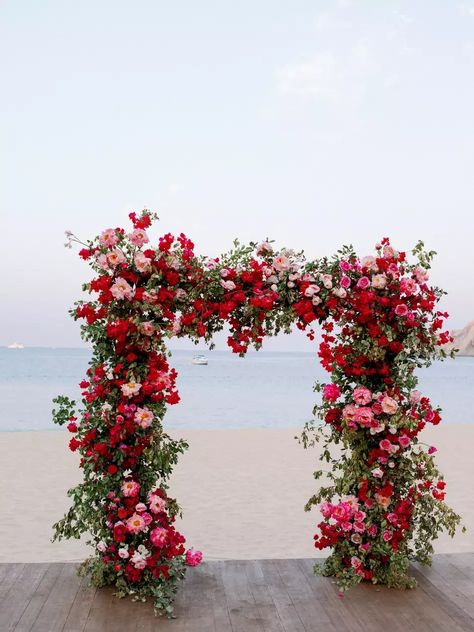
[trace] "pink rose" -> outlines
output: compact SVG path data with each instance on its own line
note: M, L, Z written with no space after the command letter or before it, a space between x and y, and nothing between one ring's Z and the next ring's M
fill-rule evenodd
M365 526L362 522L358 521L354 521L353 528L356 533L363 533L365 530Z
M416 283L413 279L407 278L409 279L405 278L400 281L400 291L404 294L408 296L415 294L418 288L417 284Z
M371 537L375 537L377 534L378 529L376 525L374 524L373 524L368 527L367 532Z
M371 471L371 472L374 477L379 479L383 477L383 470L380 468L376 468Z
M133 289L125 279L119 278L111 287L110 291L114 298L118 300L122 300L126 299L130 300L134 295Z
M418 266L413 270L413 274L417 282L421 284L421 283L425 283L427 282L429 278L429 274L426 269L425 269Z
M324 518L328 518L330 517L332 512L333 506L330 502L326 501L320 504L320 511Z
M371 284L370 279L366 276L362 276L358 281L356 286L360 289L367 289L370 285Z
M143 273L151 271L151 260L147 257L141 251L136 253L134 260L135 265L138 270Z
M140 332L145 335L148 336L152 336L154 332L154 324L150 321L146 321L141 323L140 328Z
M191 548L186 551L186 564L193 567L198 566L202 561L202 552L194 550L194 548Z
M392 444L388 439L384 439L380 441L379 444L380 449L389 452L391 452L392 448Z
M136 246L140 247L149 242L148 236L145 230L141 229L135 229L129 236L131 243Z
M343 409L343 416L345 419L352 420L355 414L358 409L354 404L347 404Z
M411 442L410 438L406 435L403 435L399 437L398 442L399 440L399 445L403 448L405 448L409 446Z
M127 480L122 483L121 488L122 493L124 497L133 497L138 496L139 490L140 490L140 486L138 482L131 480Z
M372 271L376 271L379 269L378 268L375 257L371 256L366 256L361 259L361 264L362 268L366 268L368 270Z
M134 416L134 420L141 428L146 429L152 424L154 417L153 413L147 408L142 408L138 407Z
M150 510L154 513L160 513L166 511L166 501L157 494L149 494L148 498Z
M284 255L280 254L274 258L272 263L273 265L274 270L278 272L282 272L287 271L290 267L290 262L288 258Z
M349 271L351 267L348 261L342 260L339 263L339 267L342 272L346 272Z
M356 410L353 417L353 421L357 423L363 427L370 427L373 419L373 411L369 408L361 407Z
M236 289L236 287L235 283L231 280L226 281L222 279L220 283L223 288L228 291L232 291Z
M107 254L107 262L111 267L115 267L125 261L125 257L122 251L117 249L114 249Z
M370 390L364 387L356 387L353 392L353 398L356 403L361 405L365 405L369 403L372 399L372 394Z
M168 530L164 528L158 527L151 531L150 536L150 540L155 547L159 548L163 548L167 542L169 537Z
M273 252L273 248L270 242L263 242L258 245L256 252L257 256L261 256L265 254L272 254Z
M328 384L326 384L323 389L323 397L327 400L332 402L336 401L339 397L341 393L340 389L336 384L332 383Z
M107 247L113 247L118 242L118 238L114 229L110 228L103 231L99 238L99 242L102 246Z
M383 534L382 535L383 539L385 542L389 542L392 538L392 532L389 530L384 530Z
M143 531L146 527L146 523L142 515L135 512L130 518L128 518L125 524L128 531L135 534Z
M408 309L407 305L403 304L400 304L396 306L394 311L397 316L403 317L407 315L408 313Z
M418 390L415 390L410 393L409 400L412 405L419 403L422 397L422 393Z
M347 289L350 287L351 283L351 279L346 275L342 275L340 280L340 284L342 288Z
M398 521L398 515L392 512L387 515L387 519L390 524L395 525L396 525Z
M391 415L395 414L397 412L398 408L398 403L392 398L388 396L384 396L381 402L381 406L384 413Z
M387 283L387 278L386 276L382 274L377 274L379 275L374 275L372 278L372 287L376 289L383 289L386 287Z

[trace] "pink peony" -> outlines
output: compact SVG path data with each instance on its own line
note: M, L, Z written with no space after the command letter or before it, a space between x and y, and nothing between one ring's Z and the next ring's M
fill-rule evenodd
M138 533L142 531L146 528L146 523L142 515L135 512L131 517L126 520L126 527L129 532L134 534Z
M145 230L141 229L135 229L129 236L131 243L136 246L139 247L149 242L149 239L147 234Z
M151 271L151 263L150 259L143 254L143 252L137 252L134 257L134 262L135 266L139 271L143 273Z
M383 412L387 414L392 415L396 413L398 409L398 403L392 398L386 395L381 401L381 405Z
M334 402L338 399L341 393L339 386L333 383L325 385L323 389L323 397L328 401Z
M140 488L140 486L138 482L131 480L126 480L121 484L121 489L123 496L128 497L134 497L138 495Z
M110 228L103 231L99 238L99 242L102 246L107 247L113 247L118 242L118 238L114 229Z
M370 427L374 417L373 412L371 408L361 407L362 408L357 408L353 416L353 421L357 423L363 427Z
M382 274L377 274L379 275L374 275L372 278L372 287L376 289L383 289L386 287L387 283L387 278L386 276Z
M154 332L154 325L152 321L145 321L141 323L140 328L140 332L145 335L148 336L152 336Z
M169 534L167 529L158 527L151 531L150 536L150 540L155 547L159 548L163 548L167 543L169 538Z
M130 300L133 296L133 289L125 279L120 278L112 285L110 290L113 297L118 300L122 300L126 299Z
M134 417L135 422L142 428L145 429L149 427L152 424L154 417L153 413L147 408L142 408L138 407Z
M106 255L107 261L107 262L111 267L115 267L125 261L125 257L122 251L118 249L115 249L111 251Z
M365 405L369 403L372 399L372 394L370 390L366 388L361 386L354 389L353 394L353 398L356 403L361 405Z
M287 271L290 267L290 262L288 258L284 255L280 254L274 258L272 264L274 269L278 272L282 272Z
M141 388L141 384L137 382L131 381L127 383L122 385L121 388L122 394L127 397L132 397L137 394L140 390Z
M202 552L198 551L195 551L194 548L191 548L186 551L186 563L188 566L192 566L194 567L199 565L202 561Z

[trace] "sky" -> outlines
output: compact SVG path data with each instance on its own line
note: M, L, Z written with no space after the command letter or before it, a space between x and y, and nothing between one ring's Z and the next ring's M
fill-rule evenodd
M343 244L352 243L361 255L369 254L380 237L390 236L397 249L408 250L420 239L439 253L431 277L449 293L442 306L451 313L450 326L458 329L474 318L474 2L338 0L138 1L3 0L0 4L1 139L0 160L0 259L2 263L0 345L18 341L30 346L80 346L79 329L67 314L88 274L87 265L63 245L66 228L87 239L108 227L126 225L128 212L146 207L160 214L159 232L184 232L195 241L198 253L216 255L229 249L234 238L258 241L268 236L281 245L304 250L310 259L332 254ZM296 334L271 341L267 348L275 350L310 350L306 339Z

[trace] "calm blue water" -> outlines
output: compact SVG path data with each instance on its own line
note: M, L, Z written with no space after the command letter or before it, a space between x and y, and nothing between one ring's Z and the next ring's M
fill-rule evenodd
M298 353L252 352L242 359L226 351L205 351L210 363L206 366L191 365L191 360L196 351L175 351L170 361L179 372L178 385L182 399L181 403L170 408L165 421L167 428L192 427L198 428L273 427L300 426L311 417L311 411L317 397L312 391L313 382L326 376L314 353ZM0 431L47 429L56 429L51 420L52 398L59 394L79 397L78 383L85 374L89 357L89 350L35 348L19 350L1 348L0 353ZM420 389L444 408L444 422L474 422L474 358L459 358L438 363L420 372Z

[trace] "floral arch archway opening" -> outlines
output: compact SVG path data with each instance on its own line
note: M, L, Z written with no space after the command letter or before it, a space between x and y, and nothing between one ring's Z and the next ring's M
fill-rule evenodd
M193 243L185 236L163 235L153 247L146 232L156 216L147 211L129 214L134 227L109 229L85 244L68 232L68 244L81 243L80 256L88 262L96 276L82 288L93 296L77 302L70 315L83 321L80 334L94 349L86 378L81 384L83 398L80 406L64 396L57 397L54 421L71 431L70 449L80 452L84 481L69 492L73 506L54 527L56 539L89 535L96 552L81 567L97 586L115 584L119 595L133 594L138 599L152 598L157 610L172 614L174 595L188 565L198 565L202 554L186 547L184 537L173 527L180 505L168 495L167 481L180 454L189 448L185 441L172 439L161 425L168 406L179 403L175 371L170 364L166 341L174 335L212 344L213 335L229 324L228 343L233 352L244 355L251 345L259 349L266 336L289 331L294 324L313 341L318 336L318 353L329 380L314 387L322 393L322 403L314 408L314 420L306 424L300 437L305 448L321 440L327 479L306 505L307 510L318 504L322 515L315 537L315 547L332 551L318 572L335 577L342 589L364 580L404 589L416 585L408 571L409 559L430 563L433 541L442 529L453 535L460 518L444 503L445 483L433 460L434 447L425 446L418 437L426 423L439 424L441 411L416 389L415 369L445 356L442 345L451 339L442 329L446 314L436 310L443 291L428 284L428 271L434 252L427 252L420 241L412 251L413 262L383 239L372 256L359 258L352 247L343 247L335 256L308 262L301 251L275 251L271 243L239 245L218 259L195 256ZM330 451L337 444L338 457Z

